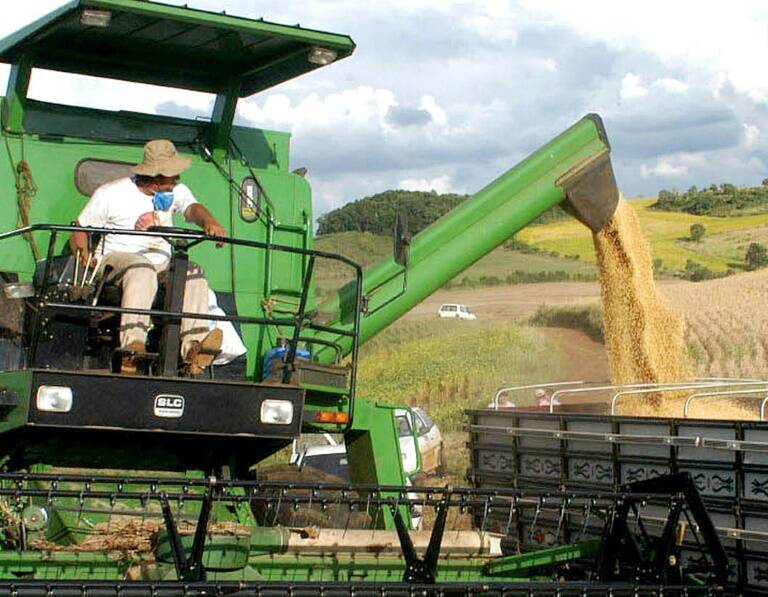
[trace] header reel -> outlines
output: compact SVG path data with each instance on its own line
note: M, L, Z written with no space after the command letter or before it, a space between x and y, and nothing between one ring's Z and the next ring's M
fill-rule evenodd
M530 492L442 487L388 487L326 483L319 484L199 479L87 476L64 474L4 474L0 476L3 548L0 552L0 591L21 595L175 595L230 594L361 595L468 594L515 595L659 595L719 595L726 583L727 565L723 549L692 482L683 474L628 486L621 493ZM315 525L291 528L262 526L283 510L316 512ZM674 504L661 534L655 534L642 514L646 505L661 500ZM332 528L334 520L319 515L330 510L367 513L368 528L354 528L347 516L344 528ZM575 520L581 528L565 546L530 548L537 536L565 536ZM687 534L701 535L698 558L692 563L679 556ZM409 531L403 517L413 508L420 508L428 530ZM393 514L397 532L375 529L383 511ZM683 516L690 516L688 525L680 525Z

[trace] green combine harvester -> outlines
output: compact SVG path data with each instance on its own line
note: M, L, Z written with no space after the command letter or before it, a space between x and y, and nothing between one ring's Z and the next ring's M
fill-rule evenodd
M401 219L395 228L393 256L366 272L347 258L313 249L312 193L302 170L291 170L288 134L233 125L237 101L352 54L356 44L347 36L138 0L75 0L0 42L0 60L12 65L8 88L2 103L3 158L0 162L0 187L5 207L0 214L0 462L0 593L17 596L326 595L715 595L726 589L728 562L691 478L678 474L601 491L521 490L513 483L494 488L406 487L394 406L369 402L354 392L359 346L552 206L562 204L594 231L609 221L618 199L606 134L598 115L588 115L413 239ZM110 229L76 226L78 215L97 186L129 175L149 139L170 139L192 163L182 178L228 232L224 237L210 237L193 228L157 227L122 234L164 238L174 248L167 282L151 310L122 309L117 290L79 266L68 245L72 232L87 232L93 245ZM210 119L197 120L58 105L27 98L30 76L37 68L206 92L216 95ZM233 323L248 349L244 356L195 376L185 373L178 361L185 277L190 259L202 266L223 314L209 313L203 318ZM327 479L308 469L291 473L256 466L303 434L343 433L349 454L351 483ZM509 532L527 505L543 503L601 524L599 535L574 534L568 544L525 551ZM123 373L117 328L124 313L151 315L153 325L138 374ZM701 558L683 565L676 559L678 523L686 512L702 535ZM663 536L647 536L631 517L647 503L673 501ZM330 300L318 301L315 273L330 261L349 270L349 280ZM431 519L428 530L409 529L415 506Z

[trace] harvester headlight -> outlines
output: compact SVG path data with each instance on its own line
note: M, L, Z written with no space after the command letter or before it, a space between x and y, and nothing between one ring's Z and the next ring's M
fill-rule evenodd
M266 399L261 403L260 418L262 423L272 424L287 425L292 423L294 411L293 403L287 400Z
M315 46L311 48L307 59L310 63L322 66L328 65L336 60L338 56L338 52L332 49Z
M36 408L41 411L66 413L72 409L73 401L73 393L71 388L63 386L55 386L43 385L38 388L36 398Z
M109 11L90 9L84 9L80 15L80 23L87 26L104 28L109 27L110 23L111 23L112 13Z

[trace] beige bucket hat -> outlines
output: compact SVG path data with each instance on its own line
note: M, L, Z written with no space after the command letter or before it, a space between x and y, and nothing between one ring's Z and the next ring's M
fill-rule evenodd
M146 176L156 176L160 175L168 177L177 176L191 165L192 159L179 155L172 141L161 139L152 140L145 144L143 162L135 166L132 170L135 174Z

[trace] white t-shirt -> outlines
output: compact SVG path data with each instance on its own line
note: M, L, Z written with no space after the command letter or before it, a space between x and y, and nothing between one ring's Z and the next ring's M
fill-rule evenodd
M155 211L153 204L153 197L142 192L130 178L126 177L105 184L97 188L79 216L78 221L79 225L87 227L134 230L136 223L140 216L154 211L158 225L165 226L173 226L173 214L185 214L186 209L197 202L190 189L185 184L177 184L173 190L173 203L168 211ZM160 237L107 234L97 249L97 253L127 252L143 255L154 264L162 264L170 258L171 252L170 247L166 241Z

